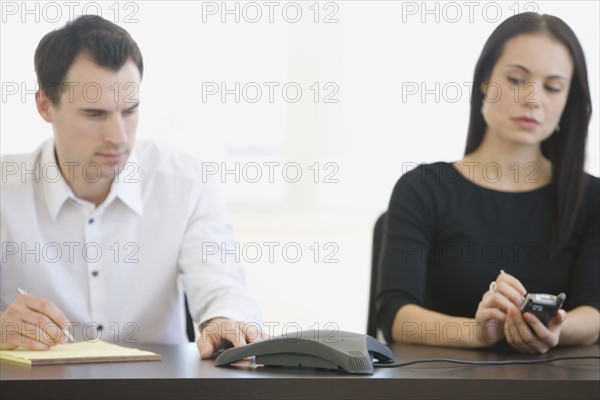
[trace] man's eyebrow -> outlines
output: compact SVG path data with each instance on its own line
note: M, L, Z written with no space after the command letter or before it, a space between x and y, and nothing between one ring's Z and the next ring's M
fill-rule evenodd
M509 64L508 67L512 67L517 68L522 70L528 74L531 74L531 72L525 67L521 65L517 64ZM547 77L547 78L554 79L558 79L569 80L565 77L560 75L552 75Z
M128 111L133 111L135 109L139 107L140 103L139 101L137 102L133 105L127 109L125 110Z
M108 111L103 109L87 108L83 108L79 111L86 113L105 113ZM141 102L137 102L127 109L125 110L127 111L131 111L139 107L140 103Z
M85 108L84 108L79 110L82 112L87 113L104 113L107 111L103 109Z

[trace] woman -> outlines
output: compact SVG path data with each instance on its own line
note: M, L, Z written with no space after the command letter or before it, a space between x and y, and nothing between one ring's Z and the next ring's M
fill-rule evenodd
M583 51L573 31L560 19L552 16L524 13L507 19L492 34L485 45L475 70L467 145L464 158L458 162L422 165L401 177L394 190L387 215L377 302L380 327L388 341L464 347L486 347L504 340L520 352L543 353L558 345L591 344L598 339L600 327L600 180L583 172L587 132L591 113L591 101ZM567 293L564 306L545 327L532 313L521 313L520 308L527 293Z

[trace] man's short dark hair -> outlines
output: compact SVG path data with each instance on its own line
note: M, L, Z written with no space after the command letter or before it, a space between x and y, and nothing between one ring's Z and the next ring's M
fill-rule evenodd
M97 65L117 71L131 58L137 66L142 77L143 73L143 60L142 55L136 43L126 30L113 23L95 15L83 15L70 22L64 27L46 34L41 40L35 52L34 61L39 87L51 101L58 102L67 73L77 56L84 54L89 56Z

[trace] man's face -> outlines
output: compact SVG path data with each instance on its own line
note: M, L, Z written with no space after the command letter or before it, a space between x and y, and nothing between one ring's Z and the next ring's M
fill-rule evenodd
M99 66L84 54L75 59L66 76L64 89L58 103L38 106L43 117L53 125L57 160L65 177L71 182L83 179L91 183L107 179L112 180L123 169L133 147L138 120L139 91L141 80L138 68L132 60L128 60L120 70L114 71ZM73 178L67 175L75 173Z

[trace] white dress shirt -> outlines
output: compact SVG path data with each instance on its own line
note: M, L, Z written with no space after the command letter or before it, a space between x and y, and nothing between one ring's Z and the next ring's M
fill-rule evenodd
M260 317L257 305L246 289L244 270L234 254L223 253L223 249L234 249L231 224L215 183L203 175L201 161L157 143L137 142L123 171L117 176L105 201L97 207L93 203L76 198L58 170L55 157L53 140L48 140L31 154L2 157L2 172L0 214L0 261L1 311L19 295L17 288L23 288L31 294L50 300L63 311L71 323L76 340L99 338L106 341L120 343L179 343L186 340L182 288L187 295L192 317L196 323L220 316L258 324ZM93 177L94 168L87 175Z

